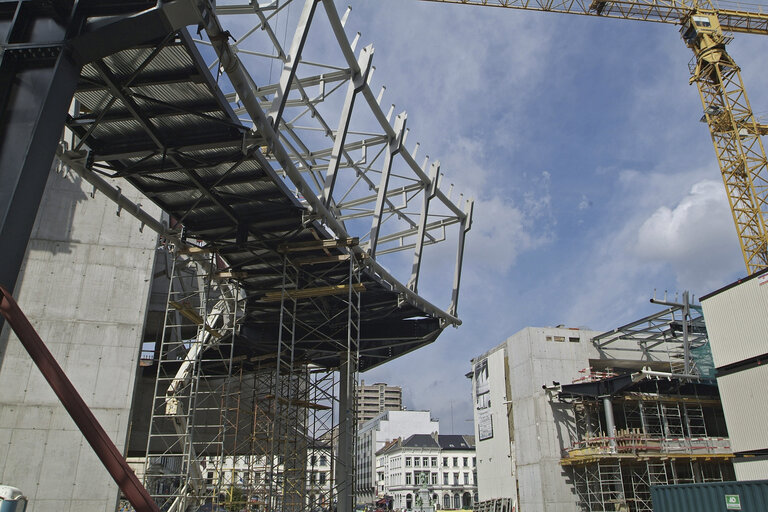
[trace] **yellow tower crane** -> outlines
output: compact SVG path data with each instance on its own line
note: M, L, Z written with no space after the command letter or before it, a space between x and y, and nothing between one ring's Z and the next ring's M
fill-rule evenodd
M749 274L768 267L768 164L761 136L768 132L768 126L758 123L752 112L742 80L739 68L726 51L726 44L732 39L726 32L736 32L768 35L768 14L744 10L716 8L710 0L617 0L426 0L437 2L499 7L526 10L564 13L675 24L682 26L680 32L684 43L694 52L695 66L691 67L691 82L697 84L706 121L708 125L727 194L745 263Z

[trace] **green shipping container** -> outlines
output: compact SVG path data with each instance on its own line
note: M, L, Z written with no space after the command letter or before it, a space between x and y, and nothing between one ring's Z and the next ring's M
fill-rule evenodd
M768 512L768 480L757 480L758 481L724 482L717 482L698 484L687 484L664 486L652 486L651 491L654 512L727 512L733 510L748 512Z

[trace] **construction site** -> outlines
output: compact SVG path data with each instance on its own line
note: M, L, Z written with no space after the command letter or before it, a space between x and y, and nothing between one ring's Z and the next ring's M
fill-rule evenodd
M720 398L715 381L711 354L701 311L687 317L682 311L689 306L673 306L659 314L592 338L592 344L610 353L613 343L635 342L639 356L634 361L625 355L622 360L594 360L584 376L559 387L556 400L570 407L568 428L570 444L565 448L561 463L568 473L583 510L605 510L625 508L634 511L652 511L651 486L730 481L735 479L732 461L733 455ZM655 352L657 356L644 361L641 355Z
M651 488L656 486L733 481L735 457L716 381L712 353L700 306L690 304L686 292L682 302L662 300L654 301L664 307L654 314L605 332L563 327L529 327L517 333L492 350L472 360L476 427L480 435L477 449L480 499L478 510L495 510L507 500L523 510L652 511ZM504 475L494 482L485 472Z
M409 133L407 113L384 101L385 88L372 90L374 48L346 27L349 10L339 12L333 0L235 3L203 0L135 1L0 0L0 248L0 305L4 320L0 344L0 482L22 489L35 512L63 511L214 512L351 512L355 505L356 390L360 374L431 344L448 328L460 326L459 303L465 247L473 221L474 201L453 186L436 159L421 154ZM538 435L540 420L552 425L560 444L542 448L539 441L516 438L518 452L539 451L515 470L521 494L500 499L527 512L546 502L577 503L581 510L651 511L650 486L733 480L733 457L702 317L686 296L660 313L606 333L554 331L537 339L540 348L505 345L520 364L546 360L548 343L578 350L579 376L518 371L502 403L539 399L548 406L529 417L515 413L515 421L530 422L529 435ZM768 269L768 163L760 136L768 131L752 114L738 67L725 51L729 32L768 34L768 14L693 4L632 2L500 3L503 7L676 24L695 59L691 81L697 84L748 274ZM279 14L295 3L297 25L278 29ZM564 474L568 484L541 479L544 467Z

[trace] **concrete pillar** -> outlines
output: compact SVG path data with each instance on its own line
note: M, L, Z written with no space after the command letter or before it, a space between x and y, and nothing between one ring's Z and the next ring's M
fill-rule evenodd
M31 235L17 287L17 301L57 361L120 451L125 447L157 240L157 234L148 229L139 232L139 222L129 215L116 216L116 206L102 194L90 197L91 187L76 175L61 176L51 172ZM21 488L30 499L29 509L38 512L66 512L75 511L114 512L118 494L117 487L18 340L6 325L0 336L0 343L8 344L0 370L0 482ZM140 196L126 184L121 183L125 195L135 200Z
M341 353L340 358L341 362L339 366L339 427L338 452L336 458L335 476L337 492L337 512L352 512L355 503L354 496L354 430L354 402L355 398L354 393L355 388L354 373L351 368L346 353Z

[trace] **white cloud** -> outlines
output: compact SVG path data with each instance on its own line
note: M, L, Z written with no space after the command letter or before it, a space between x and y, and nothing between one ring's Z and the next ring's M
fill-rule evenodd
M640 261L669 264L674 270L678 284L685 286L695 285L706 289L718 283L721 276L733 268L733 262L739 259L738 242L723 185L714 181L706 180L694 184L687 195L672 207L662 206L652 213L640 226L634 248Z

